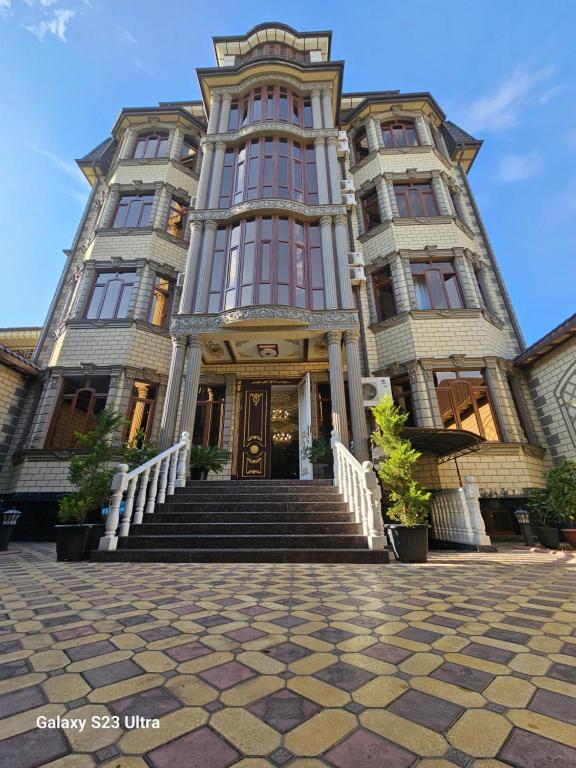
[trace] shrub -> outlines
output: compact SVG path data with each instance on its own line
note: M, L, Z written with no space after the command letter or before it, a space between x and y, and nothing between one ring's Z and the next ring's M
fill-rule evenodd
M224 464L230 457L230 453L221 449L217 446L213 446L191 445L190 450L189 462L192 469L203 469L211 472L218 473L222 471Z

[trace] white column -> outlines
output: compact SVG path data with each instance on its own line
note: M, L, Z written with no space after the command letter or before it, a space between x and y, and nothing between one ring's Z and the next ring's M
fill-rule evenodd
M181 431L187 431L192 436L193 431L202 358L203 343L200 337L190 337L188 345L188 360L185 385L184 389L181 419Z
M348 239L347 216L340 214L334 217L335 227L336 257L338 268L338 278L340 291L341 303L341 308L351 308L354 306L351 286L348 254L349 250L349 237Z
M337 138L333 136L327 139L327 156L330 181L331 196L332 204L337 205L342 204L342 199L340 185L340 181L341 177L340 168L337 156Z
M321 137L317 137L314 142L318 190L319 204L323 205L328 204L329 200L328 189L328 185L325 148L324 150L325 140Z
M218 94L212 94L210 102L210 111L207 128L207 134L213 134L218 132L218 128L220 113L221 96Z
M191 234L185 271L184 281L179 308L179 314L191 314L193 307L193 302L194 290L196 283L196 276L199 257L203 225L203 221L193 221L191 225Z
M186 337L182 336L178 337L172 336L173 349L169 372L167 388L163 411L161 420L159 438L159 447L164 450L174 443L176 421L179 402L184 364L186 344Z
M326 309L332 309L338 307L337 293L334 262L332 228L332 218L329 216L323 216L320 220L321 238L322 254L324 277L325 295Z
M341 343L342 335L340 331L329 331L326 335L328 344L329 368L333 427L336 431L342 443L346 446L348 445L348 433L342 360Z
M321 101L320 94L320 89L313 89L311 92L312 114L313 116L313 128L318 129L323 128L322 121Z
M212 142L205 142L202 146L202 162L200 172L200 176L197 189L196 200L196 209L202 209L206 207L208 196L208 186L209 186L214 146Z
M332 104L331 89L323 89L322 94L323 113L324 123L324 128L333 128L334 126Z
M219 133L224 133L228 132L228 127L232 97L230 94L224 94L222 97L222 103L219 122Z
M197 280L197 290L195 308L195 313L205 313L207 309L210 279L214 247L217 225L215 221L210 220L205 222L204 229L205 230L201 257Z
M352 433L354 446L353 453L360 462L369 461L370 457L367 426L363 398L361 376L361 369L359 349L359 331L344 331L344 341L346 352L348 388L351 416Z
M226 146L225 142L217 142L215 146L215 151L213 161L213 170L209 198L208 208L213 209L218 208L221 189L222 176L224 163L224 157Z

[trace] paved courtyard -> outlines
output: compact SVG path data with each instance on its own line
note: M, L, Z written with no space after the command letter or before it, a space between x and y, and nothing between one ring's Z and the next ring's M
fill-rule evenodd
M53 546L16 544L0 557L3 605L0 616L0 766L8 768L86 768L97 765L107 768L285 768L386 768L470 766L488 768L504 765L528 768L576 766L576 556L517 549L496 554L435 554L426 566L74 564L56 563ZM36 728L40 717L86 719L86 727ZM159 720L159 728L130 728L135 716ZM91 728L91 717L96 717L109 728Z

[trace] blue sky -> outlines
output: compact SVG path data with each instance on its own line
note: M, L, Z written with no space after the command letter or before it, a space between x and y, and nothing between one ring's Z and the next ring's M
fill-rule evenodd
M0 326L41 324L64 262L62 250L70 247L89 189L73 162L106 137L122 106L155 105L158 101L196 99L200 96L194 68L214 65L211 35L241 34L259 22L275 19L301 29L333 29L333 58L346 60L344 90L395 89L432 92L449 118L486 142L469 176L529 344L575 311L576 123L574 32L576 5L572 0L434 0L351 2L314 3L291 0L288 13L269 2L169 0L0 0L0 260L7 290L0 305Z

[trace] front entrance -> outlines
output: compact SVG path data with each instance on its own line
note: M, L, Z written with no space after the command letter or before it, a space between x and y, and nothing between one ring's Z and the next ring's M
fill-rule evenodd
M237 478L242 479L312 479L311 466L305 454L311 440L311 404L310 377L307 373L301 381L281 380L243 382L241 390L241 402L238 440Z

